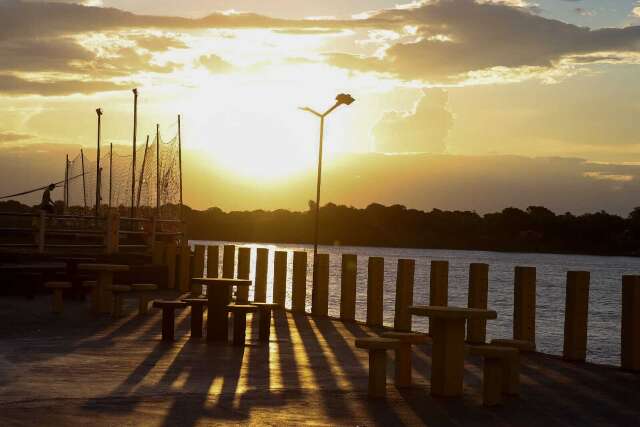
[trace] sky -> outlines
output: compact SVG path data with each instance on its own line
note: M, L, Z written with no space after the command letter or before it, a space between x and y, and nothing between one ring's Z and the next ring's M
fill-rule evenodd
M432 208L495 211L510 206L544 205L558 212L608 211L625 215L635 206L640 172L640 2L633 0L394 0L259 1L255 0L96 0L76 1L0 0L0 197L62 179L66 154L74 158L82 147L87 156L96 156L96 108L102 108L102 141L123 157L131 153L133 88L139 88L138 142L155 133L156 122L165 140L177 134L177 114L181 114L185 202L194 208L251 209L304 209L314 196L319 124L316 117L298 108L306 106L321 111L331 106L337 93L350 93L356 100L351 106L341 106L327 118L322 201L363 207L374 202L428 210Z

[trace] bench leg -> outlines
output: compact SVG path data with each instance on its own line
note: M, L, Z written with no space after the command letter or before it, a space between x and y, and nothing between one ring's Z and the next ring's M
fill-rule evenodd
M162 341L174 341L174 312L173 308L167 307L163 307L162 312Z
M432 319L430 320L433 343L432 352L431 383L431 394L435 396L448 397L459 396L462 394L464 369L464 349L465 319Z
M203 319L203 306L198 304L191 305L191 338L201 338L203 334L202 335Z
M395 350L395 383L396 387L410 387L412 383L411 343L403 343Z
M238 346L242 346L245 344L246 326L246 313L233 313L233 345Z
M123 295L120 293L113 293L113 300L112 317L117 319L118 318L122 316Z
M503 362L497 359L485 358L483 364L483 404L486 406L492 406L500 404L502 401L503 375L502 368L503 370Z
M52 309L53 313L59 314L63 312L63 294L62 289L54 289L53 291L52 302Z
M207 289L208 300L207 317L207 341L215 341L226 342L228 339L228 327L229 323L228 318L228 313L225 309L229 302L229 289L222 287L216 287L214 286Z
M380 398L386 396L386 350L382 349L369 349L369 374L368 393L371 398Z
M149 310L149 299L147 295L141 294L139 296L139 305L138 314L143 315L147 314Z
M503 361L503 392L508 395L519 395L519 356L511 359L507 359Z
M268 342L269 341L271 321L271 309L264 309L259 311L259 340Z
M90 300L91 312L94 314L99 314L100 312L100 298L98 286L96 285L91 288L91 295Z

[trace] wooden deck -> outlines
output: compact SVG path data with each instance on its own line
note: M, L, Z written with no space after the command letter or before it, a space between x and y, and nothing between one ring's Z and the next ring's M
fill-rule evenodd
M328 319L288 313L275 316L269 345L258 344L256 327L244 348L188 339L188 308L178 315L176 342L167 344L160 341L160 315L155 311L147 317L135 316L135 301L127 302L127 317L114 322L108 317L92 318L84 303L65 301L65 313L59 318L50 313L48 296L39 296L34 302L14 297L0 299L0 425L144 425L187 426L225 423L273 425L408 425L449 426L460 425L575 426L596 425L637 425L640 421L640 375L623 372L617 368L585 364L568 364L554 357L534 353L523 357L521 397L506 399L504 406L488 409L481 406L481 368L477 359L469 358L466 362L464 398L460 399L434 399L429 394L430 349L428 344L416 347L413 356L415 386L398 392L393 385L391 365L388 369L388 398L370 401L367 397L367 352L354 348L354 338L379 332L357 324L346 324Z

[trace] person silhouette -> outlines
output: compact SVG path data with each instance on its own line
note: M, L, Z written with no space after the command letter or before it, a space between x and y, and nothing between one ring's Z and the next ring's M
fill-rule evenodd
M55 213L55 203L52 201L50 192L55 189L56 185L55 184L51 184L46 187L44 191L42 196L42 200L40 205L40 209L50 214Z

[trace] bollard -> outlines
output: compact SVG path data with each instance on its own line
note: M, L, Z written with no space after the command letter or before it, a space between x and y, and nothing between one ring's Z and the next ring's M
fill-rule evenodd
M222 278L234 278L235 260L235 245L224 245L223 250L223 255Z
M329 260L330 262L329 254L317 254L315 262L317 262L315 269L316 276L312 291L312 314L318 316L328 316L328 299L329 291L328 287L329 281Z
M167 278L167 287L170 289L175 289L176 279L176 264L177 250L177 246L176 242L172 240L173 241L168 242L166 248L166 252Z
M470 263L469 278L468 301L468 308L487 309L488 295L488 277L489 265L482 263ZM467 335L466 339L468 343L475 344L484 344L486 340L486 319L469 319L467 325Z
M563 359L571 361L579 361L584 362L586 358L587 340L588 309L590 273L585 271L567 271L566 292L566 302L564 330Z
M622 289L622 320L621 343L621 363L622 369L633 371L640 371L640 276L623 276Z
M430 276L430 301L429 305L434 306L448 306L448 279L449 261L439 261L435 260L431 261ZM428 334L431 335L431 321L429 321L429 325Z
M207 246L207 278L215 278L219 277L219 246L215 245L216 246Z
M251 248L246 247L242 247L238 249L237 279L250 279ZM238 287L236 291L236 303L247 303L249 299L249 287Z
M255 302L266 302L266 285L267 281L268 261L268 249L264 248L258 248L256 252L256 257L254 299Z
M367 295L367 318L366 323L370 326L383 326L383 313L384 269L384 258L380 257L370 257L368 261Z
M192 277L197 277L199 278L204 276L204 263L205 247L201 245L195 245L194 251L193 264L193 270L191 274ZM198 296L202 294L202 284L191 284L191 290L193 295Z
M291 308L292 312L305 312L306 292L307 255L307 253L303 251L294 251L293 264L292 289L292 304Z
M340 319L343 321L355 321L356 286L357 270L357 256L352 254L342 254L341 277L341 288L340 311Z
M513 339L527 341L535 345L535 322L536 300L536 267L529 267L515 266L514 295L513 335Z
M288 255L286 251L276 251L274 255L274 272L272 301L284 308L286 300L286 288L287 266L287 257Z
M411 259L399 259L397 269L396 292L395 308L394 327L396 331L411 332L412 317L409 311L409 306L413 305L413 289L414 283L415 261Z

